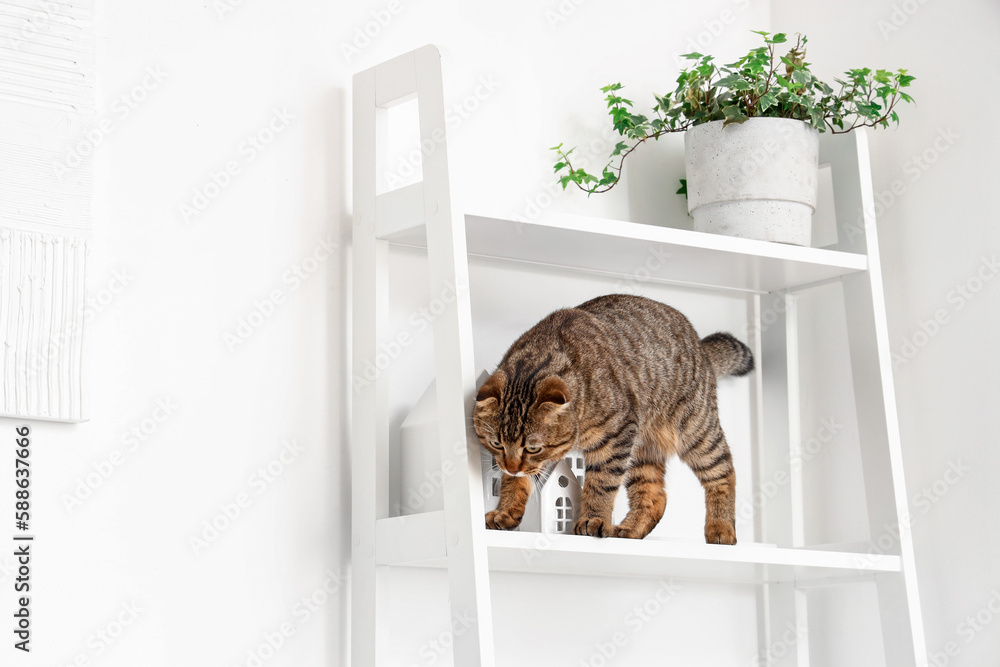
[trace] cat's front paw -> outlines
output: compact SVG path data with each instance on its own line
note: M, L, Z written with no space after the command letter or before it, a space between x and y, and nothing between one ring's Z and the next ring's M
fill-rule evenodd
M487 529L504 530L512 530L518 527L522 517L515 517L506 511L500 510L493 510L485 514L485 520Z
M574 528L574 533L578 535L586 535L598 537L612 537L616 535L616 530L611 521L597 517L582 517L576 521Z
M714 520L706 523L705 530L706 543L713 544L718 544L735 545L737 541L735 529L734 525L721 520Z
M643 539L648 532L642 532L636 528L632 527L627 527L623 525L618 525L614 527L612 536L625 539Z

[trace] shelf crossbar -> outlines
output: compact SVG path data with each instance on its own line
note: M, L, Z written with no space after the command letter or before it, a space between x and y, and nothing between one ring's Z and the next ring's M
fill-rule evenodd
M803 247L730 237L646 224L565 214L551 213L530 222L525 222L481 215L465 215L466 237L469 255L563 269L618 276L650 282L753 293L767 293L824 283L867 269L866 257L860 254L835 250ZM388 225L381 238L392 244L426 248L426 226L405 224Z
M669 577L688 580L722 581L741 584L792 583L798 586L832 585L873 579L874 574L900 572L900 558L894 555L805 548L781 548L768 544L713 545L695 542L665 540L651 537L641 540L518 532L488 531L486 539L490 568L495 571L615 577ZM383 566L447 567L443 510L384 519L377 522L376 563Z

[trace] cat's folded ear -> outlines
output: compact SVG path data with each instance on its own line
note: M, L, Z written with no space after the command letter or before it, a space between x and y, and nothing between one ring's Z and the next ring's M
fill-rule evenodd
M476 403L482 403L491 400L499 401L501 394L506 382L506 375L501 371L497 371L490 376L479 389L476 398Z
M565 405L569 403L571 399L569 388L561 378L554 376L550 376L540 381L537 386L536 391L536 399L533 407L538 408L557 408Z

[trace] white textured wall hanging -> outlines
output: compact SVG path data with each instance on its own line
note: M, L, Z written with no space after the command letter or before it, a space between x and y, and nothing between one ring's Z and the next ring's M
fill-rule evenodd
M85 421L84 322L86 259L91 226L92 156L94 145L87 132L96 125L92 1L2 0L0 8L0 240L0 415L64 421Z

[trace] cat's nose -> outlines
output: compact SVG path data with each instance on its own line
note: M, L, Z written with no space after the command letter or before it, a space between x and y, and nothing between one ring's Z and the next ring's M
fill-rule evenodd
M521 471L521 467L523 462L519 459L508 455L504 457L503 466L504 469L511 474L515 474Z

